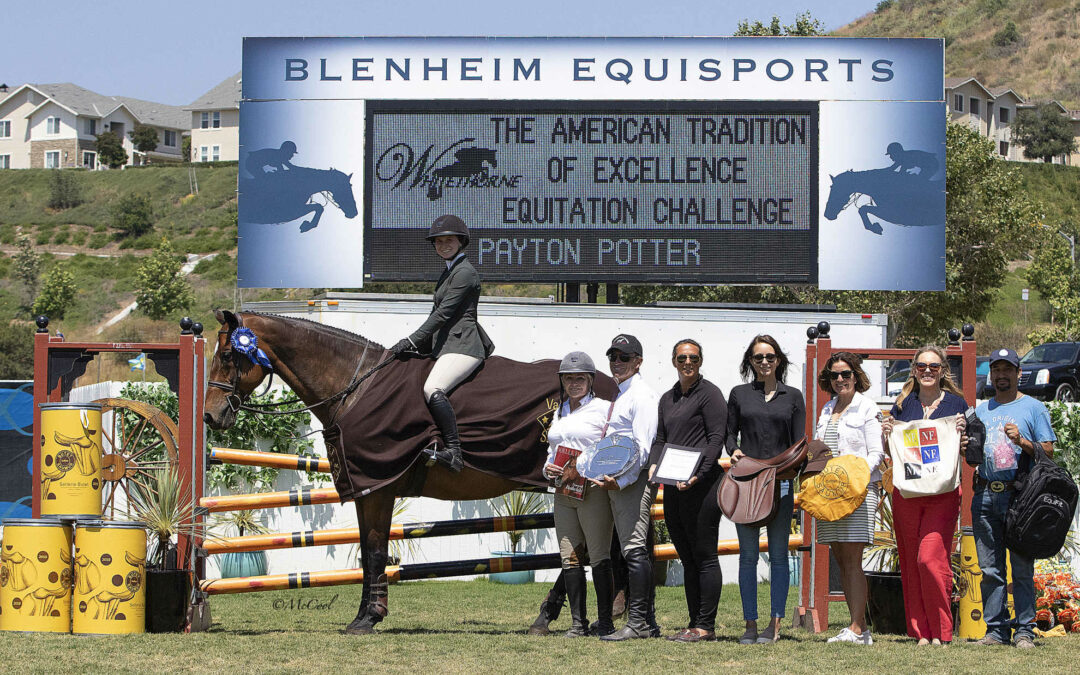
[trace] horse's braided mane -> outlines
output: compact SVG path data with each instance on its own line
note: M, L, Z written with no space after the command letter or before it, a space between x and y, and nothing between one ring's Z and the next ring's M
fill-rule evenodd
M382 349L383 346L369 339L352 332L336 327L326 325L306 318L286 316L278 314L249 311L244 311L243 314L273 318L289 322L297 322L307 325L312 330L324 337L347 341L351 344Z

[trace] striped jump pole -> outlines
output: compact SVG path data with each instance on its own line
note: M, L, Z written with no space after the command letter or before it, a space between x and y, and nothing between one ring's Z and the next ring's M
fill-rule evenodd
M554 526L554 518L552 512L528 516L504 516L444 521L392 524L389 540L429 538L460 535L529 530L550 528ZM220 539L206 542L204 548L211 554L359 543L360 537L358 529L354 527L337 529L299 531L288 533L272 533Z
M210 512L220 512L237 510L278 508L296 506L336 503L340 502L336 489L330 488L295 487L287 491L233 495L214 497L204 497L199 500L199 506L204 507Z
M559 553L548 553L509 557L484 558L470 560L411 564L386 567L386 574L389 581L415 580L503 572L558 568L561 564ZM363 582L363 571L359 569L305 572L239 578L206 580L201 583L201 589L210 595L254 592L355 584ZM678 557L673 545L665 544L654 547L655 560L670 560ZM738 552L738 540L719 540L717 549L718 555L730 555ZM802 546L803 540L802 535L792 535L789 539L789 549L796 549ZM759 550L768 551L768 540L764 539L759 542Z
M209 452L210 461L218 461L222 463L291 470L314 471L329 473L331 470L329 461L325 458L303 457L285 453L275 453L213 447Z

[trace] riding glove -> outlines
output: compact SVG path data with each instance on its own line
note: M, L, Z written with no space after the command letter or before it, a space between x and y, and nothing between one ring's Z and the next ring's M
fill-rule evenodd
M415 350L415 347L409 338L404 338L396 343L390 350L395 356L407 351Z

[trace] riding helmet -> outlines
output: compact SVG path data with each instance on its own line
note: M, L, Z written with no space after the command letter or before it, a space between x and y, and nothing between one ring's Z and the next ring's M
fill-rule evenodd
M297 148L296 144L292 141L287 140L282 143L280 147L281 151L293 154L297 154Z
M594 363L589 355L580 351L575 351L567 354L561 361L558 372L559 374L580 373L595 375L596 369Z
M454 215L447 214L439 217L434 221L430 227L427 240L432 241L439 236L453 235L458 236L461 242L461 248L464 249L469 243L470 237L468 228L462 219Z

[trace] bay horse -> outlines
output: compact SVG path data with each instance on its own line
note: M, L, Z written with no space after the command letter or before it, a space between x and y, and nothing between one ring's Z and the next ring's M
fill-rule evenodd
M872 203L858 206L858 212L865 229L879 235L884 232L881 224L870 220L871 215L890 223L908 226L944 226L944 213L939 206L944 204L944 199L934 199L934 192L944 193L943 181L928 181L919 176L896 173L887 168L863 171L847 171L831 177L832 182L824 213L827 220L835 220L841 211L854 204L858 197L864 195L871 198Z
M312 218L300 226L300 232L306 232L317 227L324 209L324 205L310 201L313 195L320 194L340 209L348 219L356 217L358 212L351 184L351 175L334 169L324 170L302 167L295 167L289 170L263 174L256 179L240 178L239 191L244 201L243 213L245 222L261 224L272 224L285 223L313 213Z
M363 394L363 388L351 392L340 400L327 400L346 390L355 379L383 362L389 355L388 350L368 339L347 331L302 319L247 312L234 313L217 309L214 314L221 325L210 369L204 404L204 422L213 429L226 429L234 425L238 407L271 371L241 355L231 346L232 333L242 326L252 331L276 375L281 378L327 428ZM396 497L405 494L448 500L489 499L526 486L522 483L467 468L458 474L440 465L427 468L418 460L397 479L354 500L359 527L363 583L362 599L356 618L345 628L347 634L370 634L388 612L386 569L392 513ZM418 492L414 481L423 469L427 472ZM422 392L416 391L417 405L422 404Z

